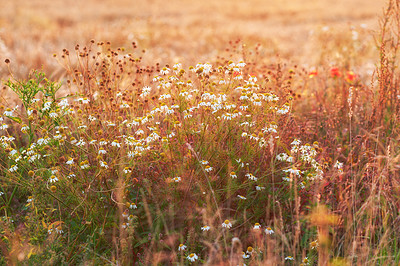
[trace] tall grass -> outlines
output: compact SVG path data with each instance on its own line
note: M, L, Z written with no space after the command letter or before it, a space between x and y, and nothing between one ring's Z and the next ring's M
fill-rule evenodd
M260 47L247 48L239 41L231 43L230 58L221 56L211 63L200 63L194 66L143 64L144 51L139 51L135 42L128 48L112 48L111 43L92 41L85 47L77 45L73 51L65 50L55 58L65 68L66 78L56 82L49 81L43 72L33 71L27 80L12 78L5 84L18 95L21 104L17 107L1 106L0 193L2 219L0 223L0 262L4 264L77 264L146 265L150 264L269 265L291 264L314 265L370 265L399 263L398 214L399 205L398 94L399 77L397 56L400 30L399 0L388 2L376 41L380 54L371 85L354 72L351 60L338 61L335 65L326 64L313 71L280 62L268 65L259 62Z

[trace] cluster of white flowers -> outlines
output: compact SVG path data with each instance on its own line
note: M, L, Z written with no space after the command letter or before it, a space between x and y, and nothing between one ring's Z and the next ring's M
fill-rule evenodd
M212 70L212 65L208 63L203 63L205 64L199 63L193 68L193 70L192 71L197 74L200 75L209 75Z
M286 153L281 153L277 155L276 158L278 161L291 162L291 164L294 160L295 159L291 156L290 156Z
M285 104L275 112L278 114L282 114L281 115L287 114L290 110L290 105L287 103Z
M288 173L295 176L301 176L302 171L298 170L300 169L293 168L289 168L291 169L284 169L283 172Z
M245 176L250 180L255 181L257 181L258 178L256 177L251 173L247 173Z
M141 98L144 98L150 94L152 89L151 88L150 86L144 86L142 89L142 93L140 95Z
M262 132L265 133L278 133L277 131L278 127L276 123L274 122L271 123L267 126L262 129Z
M335 165L334 163L334 168L338 169L339 174L340 173L343 173L343 163L342 163L338 161L336 161Z
M81 97L75 100L75 101L82 104L88 104L90 102L88 98L84 97L85 98Z
M297 139L294 139L291 144L292 146L290 152L293 156L290 156L286 153L281 153L276 156L276 160L280 161L293 163L295 159L294 160L294 155L302 162L306 164L306 166L311 166L309 170L302 171L293 167L288 169L282 170L290 176L284 176L282 180L290 182L293 180L293 177L301 177L302 174L305 174L306 179L311 181L315 179L322 179L324 174L321 165L316 161L317 152L316 147L318 146L317 142L312 146L309 144L301 145L301 141ZM304 188L305 183L301 181L300 187Z

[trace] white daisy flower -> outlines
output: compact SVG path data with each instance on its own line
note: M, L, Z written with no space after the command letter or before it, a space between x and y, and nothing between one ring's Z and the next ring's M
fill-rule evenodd
M131 173L132 172L130 168L129 167L125 167L123 171L125 174Z
M51 111L53 112L49 113L49 115L51 118L55 118L59 116L58 115L55 111Z
M18 170L18 165L12 165L10 169L9 170L10 172L14 172Z
M191 254L187 256L187 259L191 261L192 262L196 261L198 258L198 257L195 253L191 253Z
M58 180L58 178L56 176L52 175L49 179L50 184L51 183L59 181Z
M89 103L89 99L85 97L86 98L79 98L75 101L82 103L83 104L88 104Z
M231 222L229 220L225 220L222 224L222 227L227 228L231 228L232 226Z
M295 145L296 146L300 145L301 141L297 139L294 139L292 143L291 144L291 145Z
M257 181L258 177L257 179L253 174L249 173L248 172L245 176L249 179L255 181Z
M100 166L106 169L110 168L109 167L107 163L108 162L102 161L100 161Z
M274 234L274 232L271 227L267 227L264 231L265 233L269 235Z
M210 226L204 225L206 226L202 226L201 229L203 231L209 231L210 230Z
M187 246L183 244L179 244L178 251L182 251L186 250Z
M59 226L56 228L56 232L59 234L62 234L63 232L62 228L63 227Z
M129 226L129 223L125 223L125 222L122 224L122 228L125 229Z
M80 163L81 170L82 169L86 169L90 167L90 166L87 160L86 160Z
M48 101L43 104L44 108L43 106L42 111L45 111L50 110L50 109L52 102Z
M58 173L58 169L51 169L51 171L50 171L52 175L56 175L54 174Z
M134 203L130 203L129 206L130 209L137 209L137 205Z
M342 163L338 161L336 161L336 164L335 162L334 167L338 169L342 169L343 167L343 163Z
M125 109L126 107L126 109L130 107L129 104L125 103L122 103L120 106L121 109Z
M318 242L318 240L314 240L316 241L312 241L310 244L311 249L317 249L319 245Z
M164 67L164 68L160 70L160 74L163 75L167 75L170 71L170 69L166 67Z
M8 108L4 111L3 115L6 116L13 116L13 110L9 108Z
M4 124L0 125L0 130L4 130L8 128L9 127L6 123L2 123Z
M242 252L242 257L243 259L247 259L250 258L250 255L245 253L246 252Z
M208 165L205 167L205 171L207 172L211 172L213 169L214 168Z
M28 126L24 124L21 128L21 132L25 132L29 130L29 127Z
M254 227L253 228L253 229L258 230L262 227L261 226L259 223L255 223Z
M77 176L73 173L71 173L66 177L68 178L72 178Z
M119 140L114 140L111 144L111 146L120 148L121 146L119 142L117 141Z
M247 64L242 61L241 61L235 65L242 68L245 66L247 66L245 65ZM256 82L256 80L257 80L254 76Z
M99 140L99 145L104 146L102 145L107 145L108 142L103 138Z

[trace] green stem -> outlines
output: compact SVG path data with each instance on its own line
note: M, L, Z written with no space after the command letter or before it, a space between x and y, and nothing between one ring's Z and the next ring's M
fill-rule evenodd
M13 191L7 203L7 210L10 205L11 201L12 200L17 189L17 186L15 186Z

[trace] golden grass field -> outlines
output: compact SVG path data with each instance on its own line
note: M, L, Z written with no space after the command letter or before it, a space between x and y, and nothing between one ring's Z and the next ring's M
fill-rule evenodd
M400 37L400 0L221 0L217 1L171 0L63 0L0 0L0 265L341 265L400 265L400 82L399 59Z
M65 48L72 50L77 43L85 46L91 39L109 41L116 47L124 46L129 47L131 42L135 41L141 49L149 50L146 59L162 63L178 61L188 65L212 60L228 46L228 42L240 39L247 45L261 44L264 50L263 61L277 54L296 63L312 66L319 63L322 45L316 36L322 27L329 27L329 38L333 39L350 31L351 27L369 33L361 36L366 43L371 41L370 31L377 30L378 22L377 18L382 12L385 0L340 0L336 1L324 0L260 0L242 1L232 0L210 1L178 0L160 1L156 0L142 1L116 0L89 1L47 0L15 0L2 2L2 14L0 18L0 59L3 63L5 58L9 58L13 64L13 72L23 77L30 69L43 67L48 74L59 74L60 67L52 57L52 53L59 53ZM5 75L9 72L2 63L0 74Z

